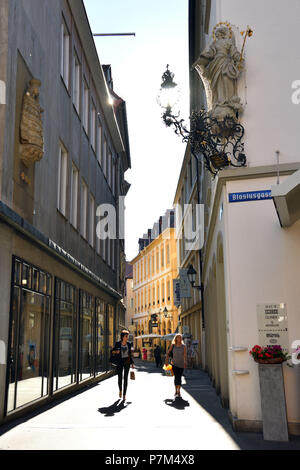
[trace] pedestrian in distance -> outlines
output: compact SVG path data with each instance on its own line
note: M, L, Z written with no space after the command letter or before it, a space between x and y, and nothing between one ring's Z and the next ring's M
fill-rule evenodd
M132 356L132 343L128 342L129 334L129 330L122 330L121 335L121 340L116 342L114 348L112 349L112 353L116 358L117 367L116 370L118 375L119 397L122 398L122 380L123 382L123 401L127 400L126 399L126 395L128 382L128 377L130 366L134 369L134 364Z
M154 351L154 355L156 363L156 367L162 366L161 355L161 349L159 345L156 345L156 347Z
M187 353L185 344L183 342L181 334L176 334L173 340L171 345L168 350L166 356L165 364L168 365L170 355L172 359L171 363L173 368L174 375L175 393L175 397L181 397L180 390L182 384L181 381L184 370L187 366Z

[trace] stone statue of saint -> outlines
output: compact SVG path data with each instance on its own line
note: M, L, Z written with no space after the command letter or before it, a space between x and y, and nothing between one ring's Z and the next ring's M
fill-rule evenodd
M232 30L226 26L222 25L216 28L214 41L201 53L196 65L196 67L200 73L201 77L208 83L210 89L211 105L211 116L219 120L223 120L227 115L236 120L238 114L243 108L240 99L237 95L237 80L240 74L241 62L241 55L235 45Z
M21 115L20 132L20 157L24 164L28 167L35 162L40 161L44 154L44 146L42 116L43 111L39 103L39 89L41 85L40 81L36 79L32 79L29 83L29 87L24 96Z

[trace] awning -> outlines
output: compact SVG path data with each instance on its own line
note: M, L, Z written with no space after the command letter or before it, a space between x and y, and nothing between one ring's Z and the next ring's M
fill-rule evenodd
M273 200L278 216L280 223L281 227L288 227L295 223L300 217L300 169L293 174L285 179L281 184L276 185L271 188L272 192L271 192Z
M172 333L167 335L162 336L161 340L162 339L168 341L172 341L174 338L178 333L179 332L174 332L176 333ZM191 338L192 335L190 334L182 334L182 338L184 339L185 338Z
M153 338L162 338L162 336L161 335L153 334L148 334L144 335L137 336L133 339L138 339Z

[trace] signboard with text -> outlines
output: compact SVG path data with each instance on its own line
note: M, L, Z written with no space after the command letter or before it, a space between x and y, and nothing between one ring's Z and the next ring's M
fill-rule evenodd
M272 199L271 190L263 190L259 191L239 192L233 193L229 193L229 203L239 202L254 201L270 199Z
M173 289L174 305L177 307L179 307L181 303L180 292L180 280L178 279L173 279Z
M257 305L257 316L259 340L259 346L269 346L280 345L285 352L289 349L288 332L288 323L286 307L285 303L276 304L269 303L271 304L261 304Z
M191 296L191 284L188 278L187 271L189 270L185 268L181 268L179 269L180 287L180 297L183 298L190 298Z

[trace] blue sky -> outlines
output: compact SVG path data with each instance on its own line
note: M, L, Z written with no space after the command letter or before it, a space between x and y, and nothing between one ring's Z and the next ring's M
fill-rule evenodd
M162 112L156 101L161 82L161 75L165 71L167 62L175 75L175 80L181 88L181 99L179 107L184 118L188 116L189 93L188 84L188 0L84 0L91 27L93 33L108 33L135 32L137 36L103 37L94 37L101 64L111 64L115 92L126 101L128 118L132 168L126 172L125 177L131 185L126 201L125 231L127 260L131 260L138 253L138 240L166 210L172 206L185 148L185 146L172 130L164 126L161 117Z

